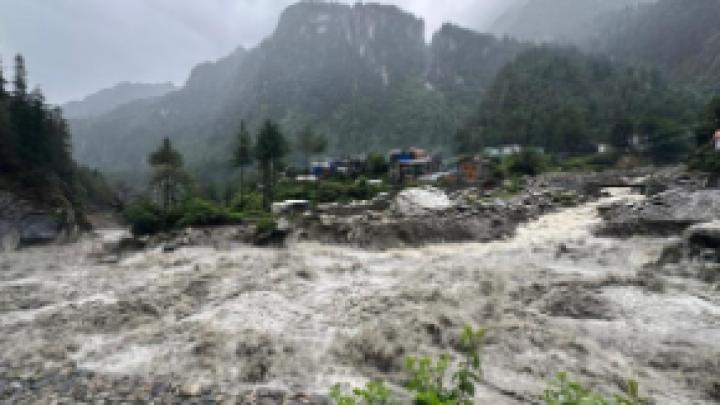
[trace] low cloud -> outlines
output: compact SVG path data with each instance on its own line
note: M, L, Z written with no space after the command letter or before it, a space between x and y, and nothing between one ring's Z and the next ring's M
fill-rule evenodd
M295 0L72 0L0 0L0 50L7 73L13 55L19 51L27 58L31 82L40 85L51 102L58 103L81 98L89 93L122 81L183 83L192 67L202 61L220 58L240 45L248 47L254 46L274 29L280 12ZM429 34L447 21L482 30L488 25L507 1L503 0L388 0L383 3L395 4L425 19Z

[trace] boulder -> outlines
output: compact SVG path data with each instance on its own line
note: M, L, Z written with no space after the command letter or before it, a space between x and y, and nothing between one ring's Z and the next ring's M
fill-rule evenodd
M12 250L28 245L66 241L78 232L75 213L69 203L61 207L48 207L27 200L7 191L0 191L0 250Z
M433 187L424 187L422 188L412 188L404 190L397 195L391 205L391 209L396 215L410 217L427 215L449 209L453 205L447 194L443 191Z

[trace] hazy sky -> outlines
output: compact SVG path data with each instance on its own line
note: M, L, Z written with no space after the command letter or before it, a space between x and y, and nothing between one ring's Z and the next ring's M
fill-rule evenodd
M182 86L193 66L200 62L220 58L240 45L251 47L272 32L282 9L297 0L0 0L0 50L6 75L9 76L13 54L20 52L26 57L31 85L39 85L53 104L83 97L90 93L123 81L146 82L172 82ZM425 19L429 34L447 20L478 29L486 27L495 17L501 4L507 4L509 0L388 0L379 2L395 4Z

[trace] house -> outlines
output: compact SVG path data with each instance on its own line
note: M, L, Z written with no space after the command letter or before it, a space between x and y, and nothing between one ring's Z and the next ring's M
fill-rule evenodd
M720 151L720 129L717 129L714 135L713 141L714 140L715 149L716 151Z
M311 174L318 178L325 178L331 176L335 171L335 162L331 161L321 161L317 162L311 162Z
M413 147L406 150L402 150L398 149L390 151L389 155L390 171L390 177L394 182L399 183L408 180L416 180L420 177L431 173L436 170L439 166L437 159L433 159L425 150Z
M512 144L510 145L503 145L495 147L486 147L484 150L484 155L492 157L499 157L515 155L521 153L523 149L521 145L517 144Z
M482 158L481 156L476 155L474 156L468 156L460 158L457 163L458 182L462 184L478 184L487 181L494 171L493 163L487 159Z

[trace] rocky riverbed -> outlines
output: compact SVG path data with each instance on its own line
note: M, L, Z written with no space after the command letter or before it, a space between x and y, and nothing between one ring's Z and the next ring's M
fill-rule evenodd
M476 402L499 404L533 403L556 371L564 370L603 392L616 392L629 377L639 380L642 394L658 404L713 404L720 401L720 300L716 283L677 270L687 267L685 258L664 262L660 259L679 239L653 236L632 236L622 239L596 237L593 232L603 223L597 208L615 203L638 204L642 196L610 196L597 201L540 214L504 239L486 243L451 243L378 251L312 242L289 242L287 248L263 249L230 241L208 246L153 247L106 261L98 253L104 241L89 237L73 245L36 247L0 256L0 403L88 403L121 401L264 403L324 403L328 388L335 383L360 384L370 378L383 378L400 388L404 356L452 352L457 335L464 325L488 327L489 334L484 351L484 382L479 388Z

